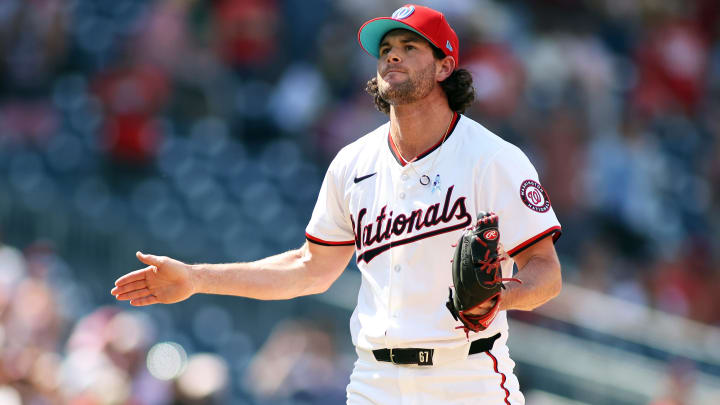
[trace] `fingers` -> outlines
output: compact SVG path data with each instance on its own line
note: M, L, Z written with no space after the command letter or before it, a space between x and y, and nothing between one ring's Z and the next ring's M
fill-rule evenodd
M158 299L154 295L150 295L140 298L136 299L132 299L130 302L131 305L136 306L145 306L154 304L159 303Z
M131 272L119 278L115 282L115 287L111 289L110 293L118 300L125 301L129 300L131 305L136 306L142 306L151 305L159 302L156 296L153 295L148 288L147 281L147 276L148 272L157 272L157 265L162 263L164 258L152 255L145 254L139 251L135 255L142 262L149 265L147 267Z
M121 286L133 282L141 280L145 280L146 276L146 272L151 271L155 271L158 269L154 266L149 266L139 270L134 271L123 276L119 278L115 281L115 286Z
M111 291L111 294L117 297L117 296L145 288L147 288L147 283L145 279L136 281L114 287Z
M116 299L123 301L128 300L134 300L146 297L152 295L150 291L146 287L141 289L135 290L125 293L120 294L116 296Z
M161 257L153 255L143 253L139 251L137 253L136 251L136 256L139 260L145 264L150 265L157 265L155 266L162 264L163 259Z

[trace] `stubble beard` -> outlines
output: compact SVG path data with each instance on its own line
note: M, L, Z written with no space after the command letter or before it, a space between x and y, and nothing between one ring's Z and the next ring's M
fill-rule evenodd
M426 67L414 74L409 75L407 79L401 83L391 84L384 80L378 74L378 91L380 96L391 105L400 105L413 103L426 97L431 93L436 84L435 79L435 67L433 63L429 63Z

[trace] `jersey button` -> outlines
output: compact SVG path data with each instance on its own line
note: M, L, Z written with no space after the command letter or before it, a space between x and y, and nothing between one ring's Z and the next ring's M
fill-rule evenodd
M404 181L408 180L409 176L406 174L402 174L401 179Z
M399 194L399 198L402 199L406 198L405 197L405 193L404 192L400 192Z
M400 265L396 265L394 268L395 272L397 272L401 271L401 267Z

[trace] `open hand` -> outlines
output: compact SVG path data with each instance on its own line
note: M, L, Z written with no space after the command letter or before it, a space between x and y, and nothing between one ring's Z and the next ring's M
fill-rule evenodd
M138 252L135 254L139 260L148 266L144 268L131 272L117 279L111 293L117 299L122 301L129 300L132 306L144 306L159 303L169 304L185 300L195 293L189 266L182 262L168 257L151 255Z

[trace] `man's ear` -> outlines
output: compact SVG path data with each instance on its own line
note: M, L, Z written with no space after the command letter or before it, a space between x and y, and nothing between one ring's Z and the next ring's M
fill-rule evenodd
M436 78L437 82L442 82L450 76L455 69L455 60L451 56L447 56L441 60L437 61Z

